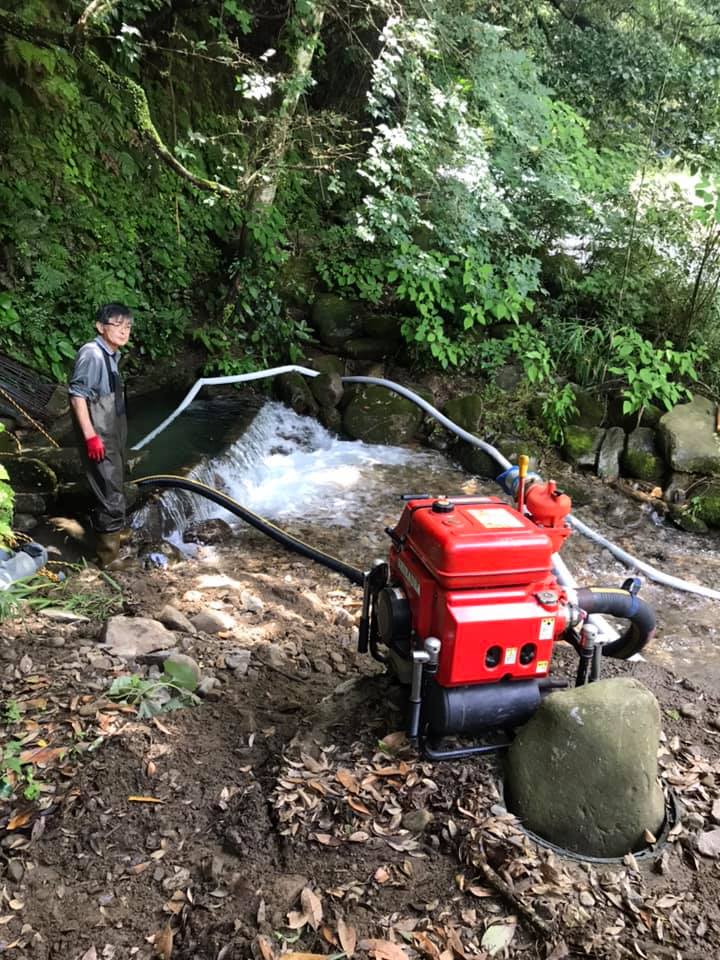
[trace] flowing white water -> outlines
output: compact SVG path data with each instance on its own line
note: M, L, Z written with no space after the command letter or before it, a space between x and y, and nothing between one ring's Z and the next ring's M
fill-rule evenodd
M225 493L247 508L271 520L284 521L302 520L323 525L351 527L378 498L379 489L393 500L406 492L443 492L451 477L457 477L455 493L459 488L461 474L440 455L403 448L337 439L312 418L299 416L280 403L270 402L261 409L244 435L223 453L212 459L204 458L187 476ZM238 519L203 497L183 491L169 491L162 496L163 528L166 536L182 532L187 526L209 518L220 517L236 525ZM423 483L423 490L416 489L419 482ZM142 526L144 517L136 522Z

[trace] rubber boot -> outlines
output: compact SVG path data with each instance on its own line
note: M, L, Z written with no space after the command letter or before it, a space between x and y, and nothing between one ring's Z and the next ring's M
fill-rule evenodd
M112 564L118 557L121 545L121 531L114 532L99 532L96 536L96 549L98 566L105 568Z
M133 536L133 530L129 528L125 528L118 533L120 540L120 545L123 546L130 542Z

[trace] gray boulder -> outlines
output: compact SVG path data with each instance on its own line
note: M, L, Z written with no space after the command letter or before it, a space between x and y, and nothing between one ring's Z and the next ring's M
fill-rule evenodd
M350 437L370 443L399 444L411 443L417 435L422 419L422 412L416 405L378 385L364 385L348 392L351 398L345 409L343 417L343 428Z
M664 797L657 778L657 752L660 734L660 710L656 699L648 689L633 678L619 677L548 695L531 721L520 730L507 755L506 796L509 807L529 829L553 843L587 856L618 857L642 847L645 829L658 836L664 820Z
M192 634L196 633L196 629L187 616L181 611L169 604L166 604L157 616L157 620L170 630Z
M354 302L346 300L333 294L319 294L314 301L311 317L311 323L322 343L331 348L340 347L349 339L361 335L363 327L362 311L360 305Z
M625 431L620 427L611 427L606 432L599 450L597 466L597 475L607 480L616 480L620 475L620 464L625 445Z
M666 459L675 471L682 471L691 473L716 475L720 474L720 440L715 432L716 419L715 404L706 398L695 395L689 403L681 404L675 407L661 418L659 424L660 436Z

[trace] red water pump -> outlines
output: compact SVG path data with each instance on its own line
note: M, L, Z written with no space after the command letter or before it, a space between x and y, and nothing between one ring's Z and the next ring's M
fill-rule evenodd
M638 580L627 581L621 589L587 588L579 590L573 603L553 573L553 557L571 531L566 521L572 502L552 483L534 482L526 491L521 477L514 506L496 497L454 497L408 496L397 526L386 530L391 540L388 562L379 562L366 574L359 649L388 664L400 679L411 684L409 734L431 758L455 757L497 749L498 743L444 748L439 743L446 737L474 738L492 728L508 731L528 720L539 705L543 692L568 683L549 679L554 642L564 638L574 645L580 657L577 682L597 679L600 653L625 659L640 650L651 638L655 625L652 610L637 597ZM630 625L620 638L602 646L586 615L604 613L629 619Z

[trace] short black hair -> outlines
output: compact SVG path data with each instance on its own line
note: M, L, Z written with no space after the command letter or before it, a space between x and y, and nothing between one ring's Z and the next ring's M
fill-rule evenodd
M96 313L96 322L105 325L115 317L132 319L133 315L131 309L125 305L117 302L113 302L104 305L99 308Z

